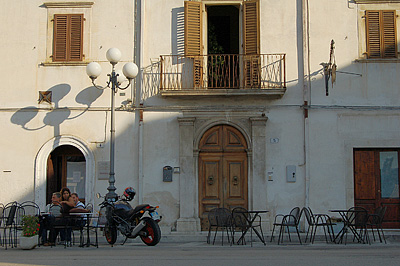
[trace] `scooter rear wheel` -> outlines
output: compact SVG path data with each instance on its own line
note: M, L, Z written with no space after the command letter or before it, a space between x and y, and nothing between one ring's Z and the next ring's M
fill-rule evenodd
M107 241L110 245L112 245L116 242L117 238L117 229L115 225L111 224L106 224L105 229L104 227L105 232L105 236Z
M141 233L145 233L144 234L140 236L142 241L147 245L150 246L154 246L159 243L159 242L161 238L161 231L157 222L152 219L146 219L145 221L146 225L145 226L141 231Z

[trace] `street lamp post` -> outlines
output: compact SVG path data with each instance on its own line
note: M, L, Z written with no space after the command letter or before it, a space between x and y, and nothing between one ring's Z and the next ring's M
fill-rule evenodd
M129 62L125 64L122 71L125 77L128 79L129 83L126 87L120 87L123 80L120 73L115 70L115 65L120 61L121 57L121 53L119 49L115 48L110 48L106 54L107 59L112 66L112 72L108 74L109 80L104 88L95 84L95 80L101 73L101 66L96 62L92 62L87 65L86 70L87 74L90 78L92 80L92 84L98 89L102 89L111 88L111 114L110 145L110 162L109 183L108 192L106 195L106 199L112 201L116 201L118 195L116 194L114 165L115 165L115 108L114 103L115 95L119 89L123 90L127 89L130 85L132 80L136 77L138 73L138 69L137 65L132 62Z

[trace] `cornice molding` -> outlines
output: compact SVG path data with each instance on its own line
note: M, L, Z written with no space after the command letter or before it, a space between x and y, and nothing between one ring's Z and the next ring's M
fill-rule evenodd
M74 1L70 2L46 2L42 4L47 8L91 8L94 3L95 2L89 2L87 1L83 2Z

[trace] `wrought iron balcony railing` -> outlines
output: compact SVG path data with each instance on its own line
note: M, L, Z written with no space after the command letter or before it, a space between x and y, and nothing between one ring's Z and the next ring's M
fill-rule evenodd
M220 89L258 89L262 90L286 88L286 79L285 74L286 70L285 59L285 54L267 54L249 55L227 54L213 54L215 55L193 56L169 55L160 56L160 91L166 91Z

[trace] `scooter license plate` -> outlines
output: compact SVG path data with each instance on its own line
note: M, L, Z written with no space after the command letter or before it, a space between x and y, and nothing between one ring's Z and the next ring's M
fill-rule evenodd
M160 220L160 216L159 216L158 212L155 211L151 213L152 219L158 221L156 220Z

